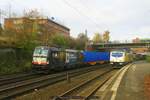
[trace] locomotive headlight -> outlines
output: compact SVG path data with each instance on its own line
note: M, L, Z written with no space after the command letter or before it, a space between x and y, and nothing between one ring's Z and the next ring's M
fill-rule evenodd
M119 63L121 65L124 63Z
M47 61L47 64L49 64L49 61Z
M42 62L46 62L47 59L45 58L41 58L41 59Z
M47 58L41 58L41 63L45 64L49 64L49 61L48 63Z
M43 64L49 64L49 61L48 63L47 58L35 57L33 57L33 59L32 63Z

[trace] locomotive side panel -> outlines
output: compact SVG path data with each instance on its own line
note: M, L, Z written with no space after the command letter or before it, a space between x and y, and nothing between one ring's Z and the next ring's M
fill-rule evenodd
M80 52L78 50L66 49L66 58L65 63L67 68L77 67L80 63L80 58L79 60Z
M33 54L32 67L33 71L36 72L48 73L52 70L62 70L64 68L65 62L65 52L62 50L54 47L40 46L38 47L36 47Z

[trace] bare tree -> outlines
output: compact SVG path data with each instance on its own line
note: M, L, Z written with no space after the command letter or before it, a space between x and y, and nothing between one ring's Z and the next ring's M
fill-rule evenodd
M89 39L88 40L87 34L81 33L79 34L78 35L78 36L76 40L77 49L83 49L81 50L85 49L87 43Z
M109 34L110 36L110 32L108 30L104 32L103 37L103 41L106 43L108 43L110 38Z
M32 9L28 11L29 12L24 11L24 17L31 18L41 18L42 16L38 10L36 9Z
M103 42L102 37L103 36L99 33L95 33L93 38L93 42L96 43L98 43Z

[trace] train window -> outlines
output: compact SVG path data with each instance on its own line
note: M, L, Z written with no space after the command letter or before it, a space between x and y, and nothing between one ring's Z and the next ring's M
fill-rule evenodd
M33 56L47 56L48 52L48 49L36 48L34 52Z
M53 63L59 63L64 61L65 60L65 56L64 52L58 51L60 52L52 52L52 59Z
M59 61L58 58L58 52L52 52L52 61L53 63L57 63Z
M112 56L115 57L122 57L123 55L123 53L115 52L117 53L112 53Z
M48 52L48 50L44 50L46 49L42 50L42 51L41 55L46 56L47 56Z
M56 58L58 57L58 55L56 51L54 54L53 52L53 57Z
M68 63L72 63L77 61L77 53L73 52L68 52L67 55L66 62Z
M58 52L52 52L52 58L58 58Z
M60 61L64 61L65 59L65 53L64 52L60 52L59 55Z

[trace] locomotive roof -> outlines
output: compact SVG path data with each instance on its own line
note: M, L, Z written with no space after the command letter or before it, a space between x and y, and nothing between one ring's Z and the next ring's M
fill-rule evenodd
M124 50L113 50L110 52L127 52Z
M53 51L60 51L62 49L54 47L43 46L39 46L35 48L47 49L49 49Z
M69 49L64 50L67 52L78 52L80 50Z

